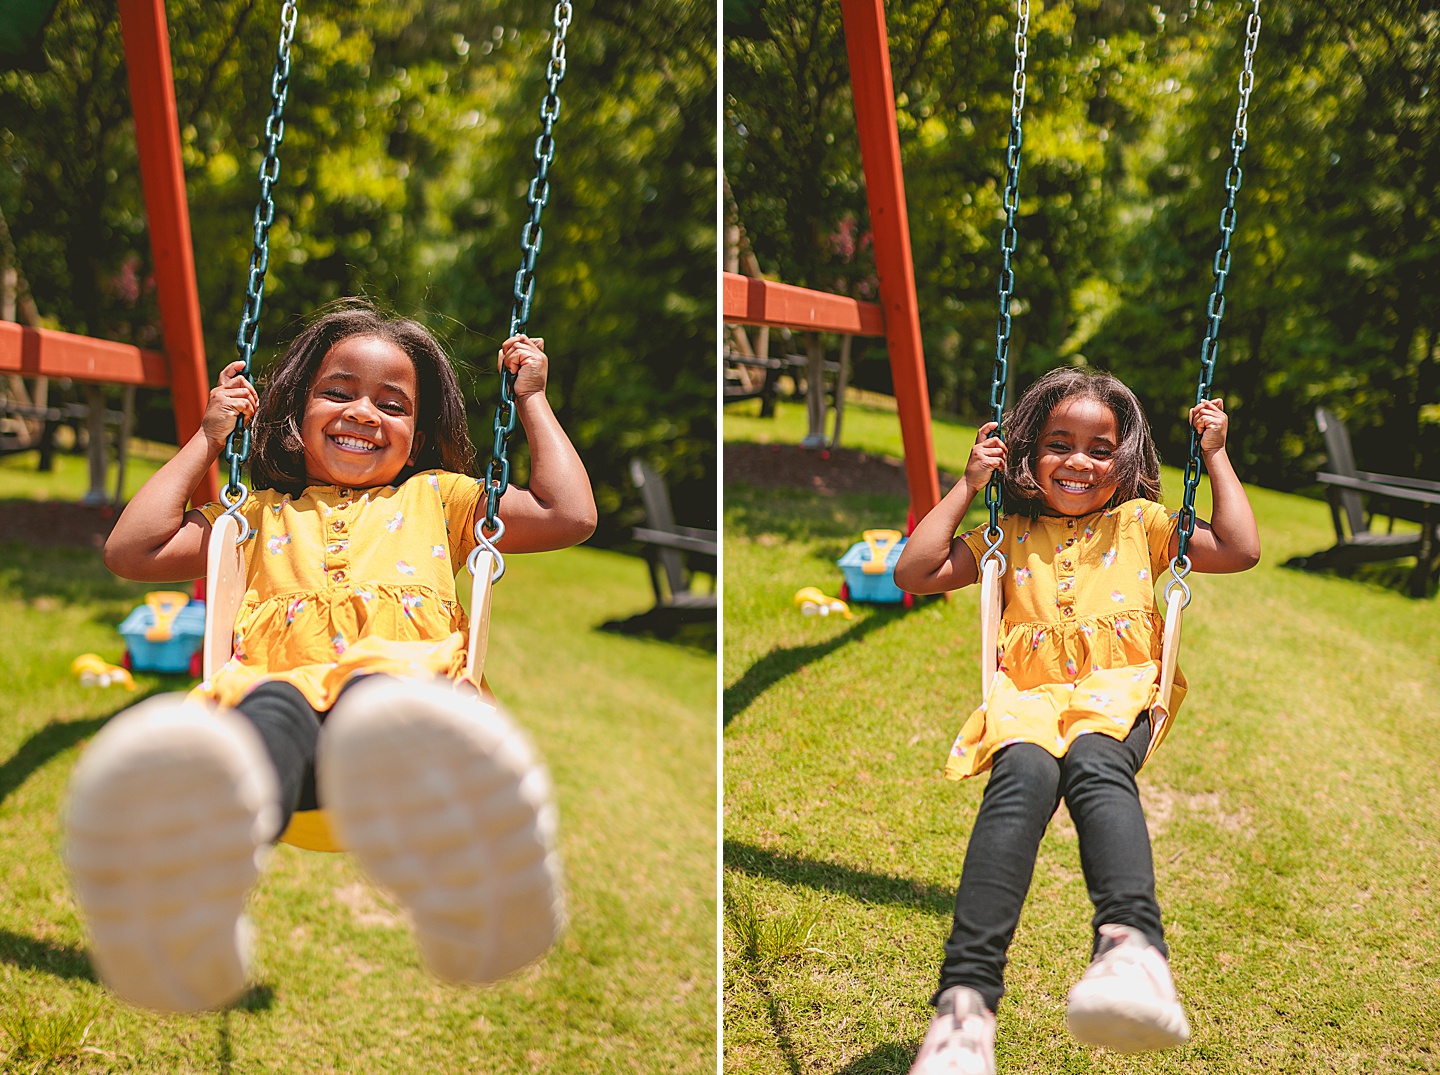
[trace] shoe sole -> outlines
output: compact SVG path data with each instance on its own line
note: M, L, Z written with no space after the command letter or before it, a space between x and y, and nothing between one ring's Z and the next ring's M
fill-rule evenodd
M1119 1002L1111 998L1072 991L1067 1012L1067 1024L1071 1034L1082 1042L1121 1053L1131 1053L1161 1050L1184 1044L1190 1038L1190 1029L1182 1007L1178 1002L1169 1004L1144 1004L1133 1001Z
M251 936L243 908L278 820L276 776L259 737L243 719L168 697L147 700L109 722L83 753L71 778L66 813L65 858L90 936L92 964L103 983L130 1005L168 1012L193 1012L222 1007L242 995L247 983Z
M424 963L439 979L480 985L498 980L545 955L565 924L559 856L554 849L556 817L548 777L526 737L494 708L439 685L393 680L353 687L325 720L316 765L318 794L341 840L377 884L395 895L411 910Z

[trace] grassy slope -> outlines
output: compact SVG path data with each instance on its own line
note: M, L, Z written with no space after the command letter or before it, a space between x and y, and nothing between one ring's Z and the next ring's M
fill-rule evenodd
M59 855L58 812L66 779L83 741L135 696L80 686L68 673L69 659L87 649L117 660L122 643L113 629L146 587L117 582L90 553L7 546L0 563L0 676L5 704L0 715L0 1017L96 1012L86 1052L64 1070L169 1072L264 1071L706 1072L715 1066L715 659L707 654L595 630L593 625L642 610L651 598L641 562L594 549L516 558L497 591L488 672L494 689L538 740L557 784L573 923L558 948L540 967L491 990L461 990L440 986L426 975L397 908L365 884L351 859L278 848L253 898L258 937L258 983L244 1007L197 1018L165 1018L134 1011L105 995L90 975ZM0 1072L35 1068L0 1033ZM180 689L184 681L141 675L143 690Z
M1193 688L1175 731L1142 779L1176 976L1196 1033L1189 1047L1141 1060L1087 1050L1065 1034L1063 999L1088 956L1089 911L1072 828L1062 811L1043 843L1032 893L1017 934L1000 1021L1000 1069L1031 1072L1427 1071L1440 1069L1440 1014L1434 1002L1440 861L1440 748L1433 733L1440 687L1436 603L1400 596L1401 567L1362 582L1300 574L1276 565L1334 540L1324 504L1252 488L1265 553L1261 566L1246 575L1196 578L1181 658ZM984 782L947 783L940 775L949 742L976 701L977 609L973 590L902 613L893 608L861 607L853 622L801 618L789 598L803 584L838 589L836 559L865 526L902 524L905 505L895 500L763 491L728 485L725 517L726 1070L739 1072L905 1072L922 1032L967 834ZM847 444L899 454L893 416L851 407L846 416ZM778 426L727 413L727 438L787 440L804 417L784 410ZM936 427L941 467L960 470L974 430ZM1178 491L1178 471L1166 471L1166 490ZM808 942L792 935L814 919Z

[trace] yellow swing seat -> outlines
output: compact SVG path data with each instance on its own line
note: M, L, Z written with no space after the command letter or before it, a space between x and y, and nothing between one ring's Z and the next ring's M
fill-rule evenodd
M246 591L246 566L239 524L233 514L222 514L212 525L207 552L206 617L202 656L203 678L208 679L233 657L234 625ZM470 619L467 646L466 676L481 685L482 696L493 701L483 680L491 615L493 553L482 549L475 559L471 588ZM335 852L344 850L335 836L322 809L296 812L279 840L307 850Z

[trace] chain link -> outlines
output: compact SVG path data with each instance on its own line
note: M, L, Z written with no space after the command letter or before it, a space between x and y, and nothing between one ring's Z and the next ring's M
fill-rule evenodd
M1218 350L1219 332L1225 309L1225 286L1231 263L1231 240L1236 222L1235 200L1244 175L1239 162L1248 142L1248 103L1254 83L1253 60L1261 25L1259 0L1254 0L1246 22L1243 66L1238 82L1239 99L1231 141L1232 160L1225 177L1226 203L1220 214L1220 243L1213 261L1213 288L1207 307L1207 330L1200 351L1201 364L1195 399L1197 405L1209 398ZM1183 578L1191 568L1187 549L1195 527L1195 499L1201 470L1200 435L1192 426L1189 441L1189 455L1186 467L1183 505L1179 514L1179 541L1176 555L1171 564L1172 575L1183 584ZM1188 605L1189 595L1187 586L1184 594Z
M265 125L266 153L259 172L260 196L253 218L253 243L248 272L246 297L235 344L243 363L242 377L250 379L268 264L268 235L274 220L273 188L280 174L279 150L285 131L283 114L287 96L291 65L290 50L298 16L296 0L284 0L277 57L271 83L272 109ZM227 441L225 452L229 466L229 478L222 494L230 512L236 512L248 493L241 479L241 471L250 451L250 431L242 415Z
M1001 426L1009 371L1008 356L1011 332L1011 298L1014 287L1012 259L1017 243L1016 215L1019 203L1018 187L1023 137L1022 121L1026 87L1027 36L1029 15L1029 0L1017 0L1017 23L1014 39L1015 67L1012 82L1012 100L1006 158L1006 178L1003 198L1006 220L1001 239L1002 265L998 283L999 305L996 334L997 338L990 397L991 419L997 426L991 436L1003 437ZM999 520L1002 504L1002 476L999 469L993 471L986 487L984 501L989 513L989 523L985 535L990 544L981 563L997 553L1001 534Z
M546 71L548 90L538 111L543 128L534 145L535 174L527 191L529 215L521 231L521 265L515 276L508 337L523 332L527 326L534 289L536 264L543 238L541 218L550 195L549 172L555 149L553 129L561 110L559 87L566 74L565 38L573 15L572 4L567 0L555 4L553 21L554 29ZM488 534L498 541L500 501L509 485L511 466L508 451L509 437L515 428L518 416L513 391L516 374L501 369L501 397L495 413L492 455L487 481L485 514L483 522L477 526L477 537Z

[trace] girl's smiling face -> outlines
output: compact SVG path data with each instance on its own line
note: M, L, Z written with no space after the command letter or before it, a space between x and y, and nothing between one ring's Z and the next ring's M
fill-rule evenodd
M413 361L404 350L379 336L357 336L342 338L325 355L309 387L301 429L307 483L360 488L380 487L391 483L418 454L423 434L417 431L418 380Z
M1053 409L1037 442L1035 475L1048 508L1062 515L1079 516L1102 510L1115 492L1114 457L1119 444L1118 422L1111 408L1099 400L1085 396L1072 396L1061 400Z

